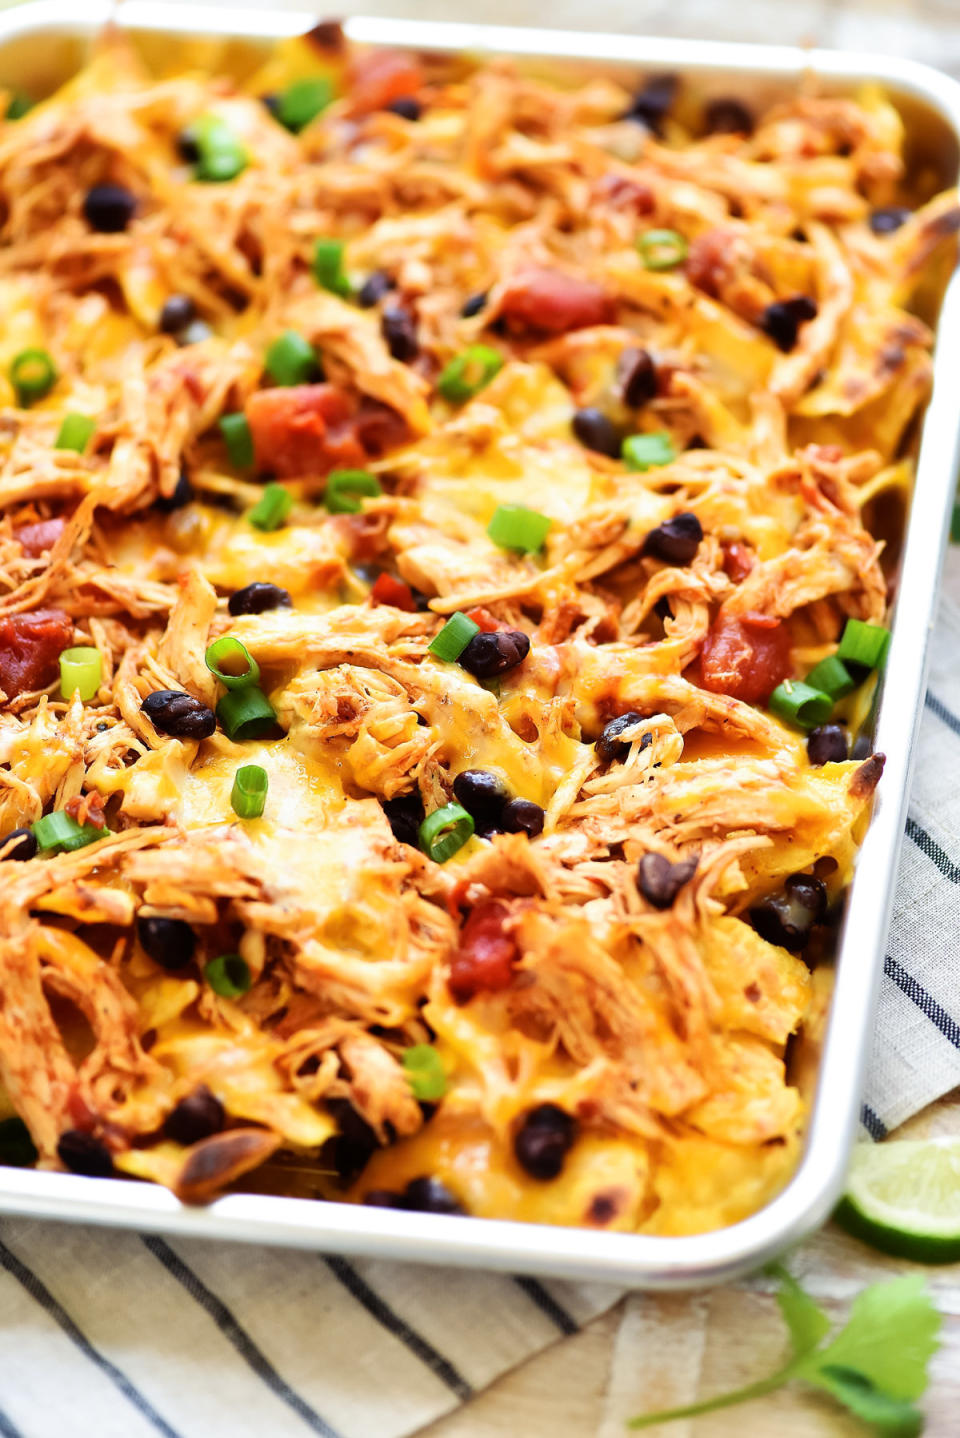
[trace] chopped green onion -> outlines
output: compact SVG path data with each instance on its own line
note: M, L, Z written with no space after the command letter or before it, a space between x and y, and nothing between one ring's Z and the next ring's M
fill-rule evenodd
M87 702L96 696L102 681L102 658L98 649L89 645L65 649L59 656L60 674L60 689L62 698L70 701L77 691L82 701Z
M17 1167L29 1167L38 1159L38 1153L26 1124L18 1117L10 1117L0 1123L0 1165Z
M622 443L622 459L627 469L636 472L644 472L652 468L667 465L677 457L670 435L665 430L651 433L635 434L627 437Z
M260 765L244 765L236 771L231 793L231 805L238 816L245 819L257 818L263 815L268 789L268 775Z
M464 613L457 611L450 618L428 646L429 652L439 659L449 662L455 662L471 640L479 632L479 626Z
M360 470L335 470L328 475L325 493L325 504L331 513L359 513L362 509L361 496L375 497L382 494L382 488L377 478L371 472Z
M333 85L327 77L314 77L295 81L277 97L276 118L290 131L297 133L304 128L331 103L333 96Z
M63 810L47 814L30 826L40 852L52 853L76 850L101 839L111 833L106 827L98 828L90 824L81 825Z
M805 677L805 684L827 694L835 701L853 691L857 686L857 682L845 665L835 654L819 662Z
M28 348L18 353L12 360L9 373L11 382L16 392L18 403L22 407L27 407L34 401L43 398L53 388L58 376L54 362L47 351L37 348Z
M255 686L248 686L242 689L229 690L216 705L216 716L222 728L230 740L241 742L262 737L272 729L277 721L276 713L263 691Z
M492 380L503 366L503 356L491 347L479 344L470 347L449 361L438 377L436 387L439 394L449 401L455 403L465 402L477 394Z
M318 238L315 243L313 259L313 271L316 281L322 288L346 298L351 292L351 286L344 269L343 257L344 245L342 241L330 238Z
M680 233L670 229L653 229L636 238L636 246L645 268L652 271L666 271L674 268L685 260L688 254L688 243Z
M829 720L834 703L828 693L812 688L809 684L795 680L785 680L772 693L769 700L769 710L786 722L803 729L812 729Z
M284 486L271 482L265 486L261 498L247 514L247 519L254 527L267 532L282 528L293 507L293 497Z
M499 505L487 527L487 533L493 542L503 548L533 553L541 549L552 522L549 517L520 505Z
M236 998L248 992L252 983L252 977L248 964L239 954L227 954L216 957L208 962L204 969L204 978L216 994L228 998Z
M8 103L5 116L7 120L14 121L23 117L34 107L34 103L24 92L14 92Z
M475 827L473 817L459 804L450 803L428 815L421 824L419 830L419 845L436 863L443 863L461 848L474 833Z
M254 463L254 450L252 434L244 412L234 412L222 416L219 422L219 428L226 445L231 464L238 470L250 469Z
M224 635L209 645L205 653L205 665L225 687L232 690L239 690L256 684L260 677L259 666L242 642L234 636Z
M86 449L89 441L96 429L96 420L80 413L69 413L64 418L60 426L55 443L55 448L63 450L72 450L82 454Z
M954 504L952 513L950 531L950 538L951 542L956 544L960 543L960 502Z
M837 657L846 662L860 665L866 668L883 670L890 641L890 632L886 627L874 625L852 618L847 620L837 651Z
M446 1075L440 1056L435 1048L428 1044L418 1044L406 1049L402 1056L402 1065L406 1071L413 1096L419 1101L434 1101L443 1097L446 1092L447 1084Z
M214 116L204 116L191 127L199 156L194 172L195 178L201 181L217 183L232 180L245 169L249 159L246 149L224 120Z
M270 345L265 356L265 368L280 386L292 386L308 382L317 372L317 357L313 346L301 335L293 330L287 330Z

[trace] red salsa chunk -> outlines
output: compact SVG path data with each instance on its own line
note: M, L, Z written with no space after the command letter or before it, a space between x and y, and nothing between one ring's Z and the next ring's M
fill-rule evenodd
M284 478L320 474L339 468L362 468L370 456L378 454L405 438L406 428L400 416L374 401L363 400L334 385L325 383L265 389L249 396L244 410L252 433L257 469Z
M601 285L587 278L573 276L561 271L543 267L525 269L512 278L503 297L501 311L508 321L515 325L552 333L563 333L570 330L611 322L614 315L613 301Z
M459 947L452 961L449 983L454 999L459 1003L465 1003L481 990L497 991L507 988L512 981L514 965L519 955L514 938L503 929L508 913L507 905L498 900L488 900L475 906L462 929Z
M56 678L59 655L71 642L73 631L72 621L62 610L52 608L0 617L0 684L10 700L23 693L46 687Z
M700 657L703 688L750 703L766 702L775 687L790 675L790 632L782 621L771 616L747 614L739 618L719 615L703 644Z

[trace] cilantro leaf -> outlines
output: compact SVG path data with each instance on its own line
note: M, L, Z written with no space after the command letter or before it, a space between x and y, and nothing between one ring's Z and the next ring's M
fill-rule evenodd
M914 1438L922 1432L924 1420L922 1413L908 1400L893 1397L879 1389L859 1370L828 1364L820 1367L808 1380L823 1388L864 1422L872 1425L877 1433L886 1438Z
M916 1399L926 1388L926 1370L929 1359L936 1350L940 1318L927 1293L924 1279L919 1275L907 1275L868 1287L855 1299L846 1325L827 1346L808 1355L802 1363L798 1373L808 1379L821 1367L827 1365L857 1370L877 1388L895 1398Z
M815 1349L829 1331L830 1321L827 1315L801 1287L789 1272L780 1265L771 1265L769 1272L779 1280L780 1287L776 1296L781 1313L789 1331L796 1357L800 1357Z

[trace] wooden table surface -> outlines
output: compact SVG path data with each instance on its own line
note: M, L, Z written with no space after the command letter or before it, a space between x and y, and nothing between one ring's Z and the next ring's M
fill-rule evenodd
M645 1410L691 1402L772 1372L784 1354L783 1328L768 1284L752 1281L691 1296L630 1295L575 1336L562 1340L508 1374L450 1416L420 1431L416 1438L626 1438L625 1418ZM476 0L468 9L453 9L448 0L331 0L329 12L606 30L695 38L813 44L910 56L960 75L960 0L669 0L497 0ZM646 1430L655 1438L847 1438L863 1438L864 1427L824 1399L795 1385L761 1401L702 1418ZM844 1314L853 1295L869 1283L912 1267L880 1256L830 1226L791 1257L791 1268L827 1310ZM933 1364L925 1438L956 1438L960 1433L960 1264L926 1271L943 1318L942 1347ZM901 1136L960 1131L960 1091L907 1125ZM286 9L310 9L309 0L286 0ZM325 4L312 0L318 14Z

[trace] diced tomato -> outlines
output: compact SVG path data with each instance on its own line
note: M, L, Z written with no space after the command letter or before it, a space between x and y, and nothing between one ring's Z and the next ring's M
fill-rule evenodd
M371 590L371 598L375 604L391 606L407 612L416 612L416 603L410 586L403 581L384 572L379 575Z
M613 301L601 285L589 279L569 275L564 272L544 267L536 267L519 272L509 283L501 305L501 313L514 324L552 333L561 333L571 330L610 322L614 315Z
M407 436L404 419L384 405L358 397L332 384L320 384L280 387L255 392L246 401L245 412L251 431L258 470L284 478L324 474L334 468L361 468L369 457L378 455Z
M64 805L64 810L82 826L88 824L101 830L105 825L104 800L97 790L93 790L88 793L75 796L67 801Z
M56 677L58 658L63 649L69 646L73 632L72 622L67 614L57 609L40 609L30 613L17 614L0 618L0 683L8 698L13 698L23 693L45 687Z
M724 570L733 583L738 584L744 580L754 567L755 560L752 551L745 545L736 541L724 546L723 553L723 566Z
M482 632L490 633L497 632L500 626L485 607L479 606L466 611L466 617L472 620Z
M790 631L781 621L767 616L749 615L740 619L730 616L719 616L704 642L700 655L703 687L713 692L724 693L745 702L765 702L779 683L790 675Z
M503 927L508 914L506 904L490 899L475 906L462 929L459 948L452 961L449 982L454 999L459 1003L464 1003L480 991L498 991L507 988L512 981L514 965L519 955L516 943Z
M21 526L14 530L14 537L20 544L25 554L31 557L37 557L50 550L59 538L65 528L65 519L57 517Z
M423 71L417 60L411 55L395 50L383 49L360 55L352 67L349 95L355 110L361 113L367 113L384 108L399 98L415 95L424 83Z

